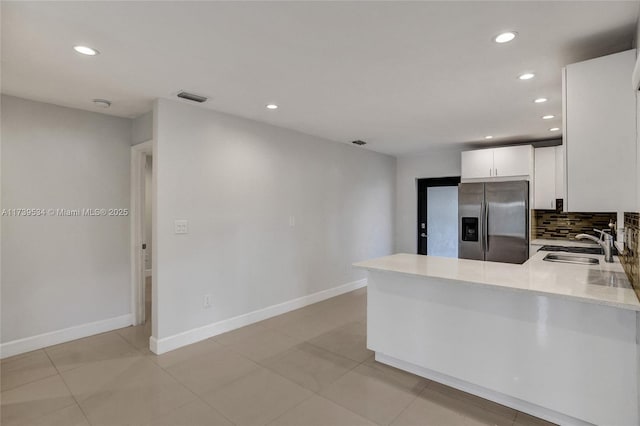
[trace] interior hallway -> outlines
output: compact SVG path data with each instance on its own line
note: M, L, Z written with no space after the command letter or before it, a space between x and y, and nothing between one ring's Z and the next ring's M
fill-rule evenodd
M13 357L1 361L2 405L1 424L5 426L20 425L191 425L290 425L294 426L417 425L457 426L462 425L550 425L543 421L508 408L375 362L371 351L366 349L366 289L361 289L158 356L147 350L151 323L102 334Z

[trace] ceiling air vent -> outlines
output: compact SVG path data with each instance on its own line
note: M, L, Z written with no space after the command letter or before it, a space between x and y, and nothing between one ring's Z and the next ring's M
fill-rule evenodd
M177 94L178 97L188 100L200 103L206 102L208 98L204 96L194 94L184 91L182 91Z
M353 143L353 144L361 146L366 144L366 142L361 140L355 140L351 142Z

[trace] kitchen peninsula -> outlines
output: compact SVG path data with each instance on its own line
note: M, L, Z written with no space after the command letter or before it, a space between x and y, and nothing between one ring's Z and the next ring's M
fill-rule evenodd
M354 266L368 270L368 348L376 352L376 360L560 424L639 425L639 370L638 337L640 304L619 263L605 263L599 255L600 264L594 266L547 262L542 260L546 253L540 252L521 265L405 254L399 254L361 262Z

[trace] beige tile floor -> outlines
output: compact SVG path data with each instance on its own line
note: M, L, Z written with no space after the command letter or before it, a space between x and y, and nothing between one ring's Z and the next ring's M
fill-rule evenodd
M51 347L3 360L1 364L1 424L5 426L20 425L102 425L109 426L132 425L202 426L207 425L286 425L295 426L416 425L454 426L491 425L550 425L543 421L505 407L378 363L366 348L366 290L362 289L158 356L148 351L150 324L123 329Z

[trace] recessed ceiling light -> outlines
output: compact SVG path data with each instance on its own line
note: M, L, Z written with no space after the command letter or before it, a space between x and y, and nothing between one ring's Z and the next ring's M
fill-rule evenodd
M554 128L550 128L549 131L558 131L561 129L557 127L552 127Z
M543 103L548 101L548 99L543 97L539 98L536 98L534 101L534 103Z
M111 105L111 101L103 99L93 99L93 102L95 106L102 108L109 108Z
M513 32L504 32L494 37L494 41L497 43L506 43L511 41L516 38L517 33Z
M77 45L73 47L75 51L81 54L89 56L94 56L100 53L96 50L90 47L79 45Z
M491 139L494 137L492 135L489 135L485 136L485 139Z
M543 117L542 115L542 119L546 120L555 118L555 116L553 115L544 115Z
M531 79L535 77L535 74L533 73L524 73L517 77L521 80L527 80Z
M278 105L274 104L267 104L266 107L267 109L272 110L278 109Z

